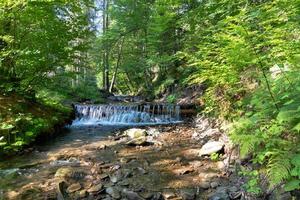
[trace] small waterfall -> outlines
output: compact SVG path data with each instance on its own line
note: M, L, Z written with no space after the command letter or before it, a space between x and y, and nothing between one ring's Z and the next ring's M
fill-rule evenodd
M152 105L148 104L146 105L75 105L76 114L76 118L72 125L91 125L95 124L112 125L142 125L161 124L176 123L180 122L180 106L176 105L170 105L154 104Z

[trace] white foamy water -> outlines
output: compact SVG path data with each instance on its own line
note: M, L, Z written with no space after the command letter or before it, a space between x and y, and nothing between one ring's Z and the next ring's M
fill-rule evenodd
M166 124L177 123L181 122L180 119L180 106L176 105L161 105L158 104L154 105L75 105L76 115L76 119L73 121L72 126L91 125L99 124L102 125L145 125Z

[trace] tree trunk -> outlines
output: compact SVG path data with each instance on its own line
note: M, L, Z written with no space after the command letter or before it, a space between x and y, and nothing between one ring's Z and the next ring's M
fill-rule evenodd
M121 61L122 49L123 49L124 37L123 38L121 44L120 44L118 53L117 62L114 73L112 79L109 90L110 93L112 93L116 79L117 74L119 66Z
M103 49L103 75L102 73L103 79L103 89L107 91L109 90L109 51L106 40L105 42L104 40ZM105 35L108 29L109 25L109 19L108 12L109 4L109 0L103 0L103 6L102 21L103 19L102 27L103 35Z

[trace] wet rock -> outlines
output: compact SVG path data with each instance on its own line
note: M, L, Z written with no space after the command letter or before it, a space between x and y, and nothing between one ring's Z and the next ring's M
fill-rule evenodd
M60 168L56 171L55 176L57 178L61 178L63 179L71 177L74 172L72 168L66 167L62 168Z
M131 128L133 129L129 129L124 132L125 135L132 139L134 139L139 138L144 136L144 138L147 134L147 131L145 129Z
M88 188L87 192L92 193L97 193L101 191L103 187L103 186L100 182L99 184L92 186L89 190Z
M200 156L206 155L210 155L214 153L216 153L220 151L224 148L224 143L222 142L214 141L210 141L212 142L208 142L204 145L202 147L199 153Z
M218 188L217 188L216 192L212 194L209 196L209 200L230 200L230 198L228 194L227 189L226 187L220 187Z
M123 189L122 191L122 195L128 199L129 200L144 200L144 198L140 196L140 195L135 192L126 190L127 189Z
M182 189L180 192L180 194L183 200L194 200L196 196L196 190L194 189Z
M77 191L81 189L81 187L80 183L76 183L71 185L67 188L67 192L69 193L72 193Z
M121 197L120 192L114 187L110 187L106 188L105 192L115 199L120 199Z

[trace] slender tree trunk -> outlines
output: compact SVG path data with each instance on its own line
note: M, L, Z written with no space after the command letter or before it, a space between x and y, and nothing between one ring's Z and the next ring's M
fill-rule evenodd
M103 70L102 74L103 78L103 89L107 91L109 90L109 55L107 43L108 42L104 41L103 48ZM102 23L102 29L103 35L105 35L109 26L108 10L109 4L109 0L103 0L103 4Z
M105 75L104 79L105 83L105 87L104 87L106 91L109 91L109 84L110 86L109 81L109 50L106 42L105 47L105 64L104 69L105 67L104 71ZM109 4L109 0L105 0L105 11L104 15L105 19L105 33L108 29L109 25L109 18L108 14Z
M113 90L116 79L119 66L121 61L122 49L123 49L124 37L123 37L122 41L119 47L117 62L114 73L112 79L109 90L110 94Z

